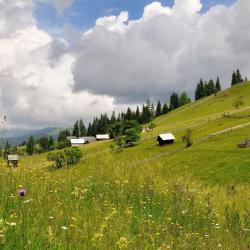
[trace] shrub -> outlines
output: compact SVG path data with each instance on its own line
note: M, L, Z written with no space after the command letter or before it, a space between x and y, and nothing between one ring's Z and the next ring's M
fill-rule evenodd
M186 133L183 137L183 142L187 143L186 144L186 146L187 148L192 146L193 143L191 139L192 132L188 127L186 130Z
M71 142L68 140L64 140L66 141L60 141L56 144L56 148L60 150L61 149L63 149L71 146Z
M80 160L81 156L82 158L82 153L80 149L77 147L70 147L72 148L68 148L64 150L64 155L65 153L67 165L72 165L77 164Z
M55 163L55 168L61 168L66 165L66 159L65 155L63 151L54 151L56 152L52 152L48 153L47 158L48 160L56 162Z
M59 150L52 152L49 153L47 157L48 160L56 162L55 163L55 168L61 168L64 166L77 164L82 156L82 154L79 148L75 147L71 147L63 150Z

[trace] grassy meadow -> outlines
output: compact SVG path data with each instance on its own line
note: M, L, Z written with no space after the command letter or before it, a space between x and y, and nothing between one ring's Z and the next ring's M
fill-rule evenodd
M53 169L45 154L21 158L20 165L17 169L9 168L5 162L1 160L0 185L0 249L162 249L250 249L250 148L237 149L237 144L250 138L250 126L240 127L225 132L222 131L250 122L250 83L244 83L218 94L187 105L154 120L156 127L152 132L142 133L139 145L116 152L111 151L110 146L113 142L98 142L81 147L84 156L78 165L57 170ZM162 147L157 146L156 135L161 132L173 132L176 137L176 144ZM194 145L187 149L181 139L187 127L191 128ZM245 103L238 109L232 106L236 98L241 98ZM18 195L18 191L21 186L28 191L23 198ZM208 136L219 131L224 132L214 136Z

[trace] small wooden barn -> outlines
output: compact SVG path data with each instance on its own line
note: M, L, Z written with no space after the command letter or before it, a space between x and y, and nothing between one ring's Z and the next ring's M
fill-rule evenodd
M71 145L72 146L77 146L75 147L80 146L81 146L85 144L85 140L83 139L70 139Z
M109 140L110 138L109 134L98 134L100 135L96 135L96 139L97 141L104 140Z
M96 138L93 136L86 136L82 137L79 137L79 139L84 139L86 145L87 144L92 143L96 141Z
M8 155L7 158L7 162L9 166L10 164L14 167L17 167L18 165L19 160L19 156L17 155Z
M165 134L159 134L157 138L158 143L159 141L159 146L162 146L172 144L174 143L175 137L172 133L167 133Z

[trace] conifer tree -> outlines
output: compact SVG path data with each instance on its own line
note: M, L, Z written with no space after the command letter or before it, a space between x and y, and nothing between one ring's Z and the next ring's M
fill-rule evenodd
M191 100L188 96L186 92L182 92L180 96L179 101L180 106L182 106L191 102Z
M78 138L79 138L79 124L78 120L77 120L74 125L73 129L72 136L74 136Z
M35 147L35 140L33 136L30 136L26 147L26 151L29 156L33 155Z
M167 103L164 103L162 110L162 114L167 114L169 110Z
M135 120L137 120L140 124L141 120L141 115L139 107L137 106L135 114Z
M155 117L156 115L156 117L161 115L162 113L162 108L160 100L159 99L157 104L156 111Z
M233 86L237 84L237 79L236 74L234 71L232 75L231 86Z
M180 105L179 101L179 97L177 93L173 92L171 95L170 99L170 103L169 110L172 110L178 108Z
M79 134L81 137L86 136L86 132L87 132L84 124L82 120L83 119L80 119L79 126Z
M236 74L236 84L243 82L243 80L241 76L241 74L239 70L240 69L237 69Z
M116 122L118 120L116 118L115 111L113 111L110 119L110 123L112 124Z
M218 76L216 82L215 86L216 92L222 91L221 90L221 86L219 77Z

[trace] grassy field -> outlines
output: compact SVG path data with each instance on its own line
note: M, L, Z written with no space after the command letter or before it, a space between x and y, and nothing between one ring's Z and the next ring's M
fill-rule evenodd
M113 152L109 149L112 142L100 142L87 145L81 148L84 156L79 164L69 168L54 170L46 159L46 154L29 157L23 157L17 169L11 169L2 160L0 178L0 249L199 249L250 249L250 148L238 149L237 144L250 138L250 126L233 128L250 122L250 83L245 83L226 91L180 108L168 114L155 119L156 128L151 132L142 134L140 143L135 147L125 149L120 152ZM176 137L176 144L164 147L158 147L156 139L157 133L173 131ZM194 145L187 149L181 139L187 127L191 128ZM27 194L23 199L17 194L20 186L25 187ZM232 105L239 97L245 104L237 109ZM220 131L221 135L208 136Z

